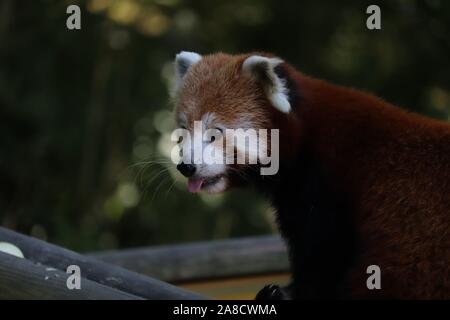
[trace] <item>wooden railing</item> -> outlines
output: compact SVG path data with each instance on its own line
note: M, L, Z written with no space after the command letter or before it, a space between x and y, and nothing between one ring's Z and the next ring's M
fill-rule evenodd
M180 282L261 274L286 272L289 268L285 245L278 236L262 236L260 237L253 237L173 245L99 252L89 255L105 262L120 266L124 268L169 282Z
M7 242L17 246L23 253L24 259L0 252L0 299L208 299L207 297L173 285L166 282L179 283L197 280L215 279L287 272L288 262L285 247L278 236L267 236L144 248L109 251L83 255L37 239L0 227L0 242ZM77 265L81 271L81 289L69 290L65 282L70 275L66 271L69 265Z

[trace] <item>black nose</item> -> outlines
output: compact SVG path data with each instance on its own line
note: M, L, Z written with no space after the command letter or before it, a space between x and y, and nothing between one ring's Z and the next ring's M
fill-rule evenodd
M188 164L182 163L177 165L177 169L186 177L190 177L194 174L196 170L196 166L192 164Z

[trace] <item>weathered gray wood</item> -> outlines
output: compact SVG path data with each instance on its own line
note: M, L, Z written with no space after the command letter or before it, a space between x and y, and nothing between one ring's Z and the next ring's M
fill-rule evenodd
M36 264L31 261L0 252L0 299L73 299L118 300L143 299L141 298L83 278L81 280L81 288L78 290L68 290L66 282L69 275L61 271L44 265Z
M116 266L107 264L91 257L84 256L74 252L43 241L26 236L1 227L0 228L0 241L10 242L20 248L24 254L25 258L35 263L39 263L59 270L65 272L69 265L78 265L81 270L82 277L106 286L140 297L148 299L207 299L207 298L192 292L169 284L162 281L156 280Z
M289 270L289 264L285 245L278 235L236 239L194 243L188 244L174 245L100 252L91 255L100 260L166 281L175 282L191 280L267 273L284 272Z

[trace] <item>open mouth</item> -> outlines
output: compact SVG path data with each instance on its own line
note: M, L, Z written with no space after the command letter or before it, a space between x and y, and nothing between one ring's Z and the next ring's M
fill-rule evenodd
M223 178L223 175L219 175L215 176L206 178L199 178L193 179L195 178L189 178L188 181L188 190L193 193L195 193L212 186L218 182Z

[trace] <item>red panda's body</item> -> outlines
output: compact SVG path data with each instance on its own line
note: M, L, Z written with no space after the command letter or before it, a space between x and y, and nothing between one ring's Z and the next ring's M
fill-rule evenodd
M281 112L273 107L271 102L262 98L266 92L257 88L258 79L247 84L240 76L242 65L250 55L238 56L214 55L202 58L185 77L184 91L180 94L178 112L182 112L185 103L196 95L203 95L196 116L191 111L192 120L213 109L225 123L234 117L251 118L256 106L265 112L253 116L255 125L280 129L280 171L274 176L267 179L251 173L251 183L270 198L276 210L280 230L289 247L294 281L292 294L294 298L392 298L409 299L432 298L450 298L450 124L430 119L405 111L369 94L337 86L305 76L285 63L277 63L274 72L285 84L290 106L289 112ZM371 264L381 268L381 289L368 290L366 281L369 276L366 271ZM205 83L200 79L208 68L214 69ZM208 89L205 84L220 84L221 89ZM230 173L228 185L233 184L235 177Z
M395 298L450 298L450 125L406 112L373 96L353 90L338 87L299 75L296 79L301 93L301 101L295 110L301 120L302 142L298 148L300 157L310 157L311 167L299 167L298 181L290 181L294 175L290 172L286 184L295 189L297 183L302 184L302 174L309 170L321 170L314 176L320 176L328 192L332 194L333 202L328 209L337 213L334 219L349 219L347 232L355 232L343 245L350 245L355 242L344 280L348 296L358 298L375 296ZM377 265L381 268L382 290L369 290L366 285L367 274L365 269L370 265ZM339 260L339 256L350 247L335 247L339 254L324 267L319 267L322 273L331 272ZM293 194L292 204L288 210L296 210L298 195ZM318 210L306 198L304 210L309 205L311 214ZM327 195L315 195L319 201L326 201ZM334 246L332 241L324 246ZM282 201L289 201L281 194ZM282 225L283 217L279 216ZM344 217L337 214L349 215Z

